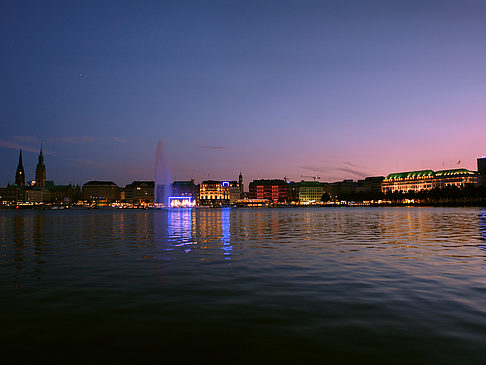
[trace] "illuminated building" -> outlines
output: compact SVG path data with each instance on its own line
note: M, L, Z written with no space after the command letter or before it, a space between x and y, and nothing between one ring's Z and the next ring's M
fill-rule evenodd
M469 170L465 169L454 169L452 170L443 170L435 172L434 187L442 188L446 187L455 186L461 188L471 184L473 185L477 185L479 181L478 174Z
M201 183L199 193L200 205L216 205L233 204L239 199L240 195L240 187L236 181L222 181L206 180Z
M391 192L402 192L428 190L435 188L442 188L451 186L455 186L461 188L468 184L478 184L478 175L475 173L466 169L453 169L451 170L443 170L435 172L431 170L425 170L405 172L389 174L383 181L382 186L382 190L384 193Z
M89 202L92 202L101 205L105 205L114 202L119 201L121 196L120 192L120 188L114 183L110 181L89 181L83 185L82 190L83 199Z
M36 181L35 186L40 188L44 188L46 184L46 171L42 149L42 145L41 148L40 153L38 159L38 163L36 167Z
M302 181L297 185L299 185L298 190L298 201L302 204L319 203L323 194L324 190L323 188L323 184L317 181Z
M138 205L149 204L153 204L154 200L154 181L135 181L130 184L126 185L124 190L125 194L125 199L128 203Z
M266 199L274 203L279 202L288 202L288 184L283 180L276 179L274 180L268 180L262 179L260 180L253 180L249 185L249 199Z
M236 203L241 197L242 186L240 186L240 184L235 181L229 181L229 186L227 186L227 187L229 191L229 203L232 204Z
M430 170L422 170L418 171L414 171L389 174L383 181L382 185L382 189L383 193L399 191L404 192L413 191L428 190L433 188L434 171Z
M25 174L22 161L22 151L20 150L18 166L16 171L15 184L15 185L20 186L25 186Z

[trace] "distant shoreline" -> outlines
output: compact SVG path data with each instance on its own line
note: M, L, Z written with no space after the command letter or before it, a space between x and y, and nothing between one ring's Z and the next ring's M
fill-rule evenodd
M398 203L382 204L361 204L357 203L351 204L339 204L317 205L285 205L258 207L219 206L218 207L202 206L198 206L191 208L128 208L106 207L89 207L77 206L65 208L59 207L55 208L47 206L22 206L0 207L0 210L53 210L58 211L81 210L102 210L125 211L156 210L166 210L166 209L175 211L179 210L202 209L212 209L210 210L227 208L242 209L279 209L290 208L294 209L307 208L313 209L326 208L360 208L367 207L371 208L390 207L405 207L409 208L414 207L449 207L462 208L471 207L486 208L486 203L463 203L442 203L438 204L416 203L412 203L402 204Z

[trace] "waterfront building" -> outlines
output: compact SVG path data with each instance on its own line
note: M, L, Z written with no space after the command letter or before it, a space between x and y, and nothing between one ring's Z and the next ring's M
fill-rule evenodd
M189 180L191 181L174 181L172 185L172 196L177 197L189 197L193 200L197 200L199 197L199 188L197 184L196 186L194 179Z
M83 199L91 203L95 203L99 205L106 205L120 200L121 196L120 188L112 181L89 181L83 185L82 189L82 193Z
M240 200L242 195L241 188L239 182L233 181L229 181L229 186L227 187L229 191L229 202L230 204L234 204L239 200Z
M46 168L44 162L44 158L42 149L42 145L40 151L40 153L38 159L38 163L36 167L35 184L36 187L41 188L45 188L46 184Z
M21 186L13 185L9 184L6 188L2 188L0 191L0 201L3 202L8 202L12 203L21 202L25 201L25 188Z
M317 181L301 181L298 185L298 200L300 204L305 204L320 203L324 190L323 184Z
M344 193L352 193L356 192L357 187L357 183L351 179L341 181L327 184L326 192L332 197L335 198Z
M293 181L287 183L288 191L288 201L292 203L298 203L299 201L299 183L297 182L293 182Z
M282 202L288 202L288 184L283 180L276 179L272 180L261 179L259 180L253 180L249 185L249 199L266 199L273 203Z
M34 188L27 188L25 191L25 195L24 200L25 202L34 203L42 203L49 202L51 198L49 190L48 190L44 188L38 188L32 187Z
M199 197L201 205L206 205L223 204L229 202L229 191L223 185L223 181L207 180L200 183L200 188Z
M404 192L413 191L428 190L433 188L434 172L433 170L421 170L419 171L415 171L395 173L390 174L383 180L382 187L382 193L395 192Z
M56 185L51 181L46 181L46 187L49 192L49 197L51 202L58 205L70 204L78 202L82 198L81 187L78 185L71 185L73 184L65 185Z
M201 183L199 193L200 205L216 205L233 204L240 199L240 188L237 181L224 181L206 180Z
M375 177L366 177L366 178L362 180L358 180L356 188L357 193L358 192L364 192L369 193L371 192L376 193L381 192L381 189L382 183L385 178L384 176L377 176Z
M479 178L478 174L472 171L463 168L461 169L443 170L435 172L434 184L433 188L441 188L454 186L459 188L463 188L467 185L477 185L479 182Z
M15 185L20 186L25 186L25 174L23 165L22 160L22 150L20 149L19 159L18 166L16 172L15 181Z
M382 186L382 190L384 193L393 192L402 192L428 190L435 188L442 188L451 186L455 186L461 188L469 184L477 185L478 181L478 174L466 169L454 169L450 170L443 170L435 172L432 170L425 170L395 173L389 174L383 181Z
M124 200L129 203L135 205L154 204L154 188L155 184L154 181L134 181L130 184L126 185L124 191L125 195Z
M486 186L486 156L484 156L482 157L477 159L477 164L478 172L480 180L480 185L482 186Z

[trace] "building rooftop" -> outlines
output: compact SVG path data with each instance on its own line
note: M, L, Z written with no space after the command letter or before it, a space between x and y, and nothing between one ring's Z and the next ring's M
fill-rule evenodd
M435 176L438 177L443 176L447 176L466 175L475 175L475 173L469 170L462 168L460 169L443 170L435 172Z
M90 181L86 183L82 186L117 186L114 182L110 181Z
M424 170L414 171L395 173L390 174L386 177L384 181L399 180L409 180L423 178L444 177L448 176L469 175L473 175L476 173L466 169L462 168L460 169L441 170L436 172L432 170Z
M418 171L414 171L395 173L389 174L385 179L385 181L394 180L414 179L419 178L432 177L436 176L433 170L420 170Z

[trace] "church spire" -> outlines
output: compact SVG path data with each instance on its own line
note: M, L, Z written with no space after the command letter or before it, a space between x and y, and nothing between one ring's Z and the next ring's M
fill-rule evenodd
M44 188L46 183L46 169L45 167L43 154L42 147L42 143L41 145L40 154L39 154L37 167L36 168L36 187Z
M25 174L22 161L22 151L20 148L19 161L18 166L16 171L15 184L18 186L25 186Z

